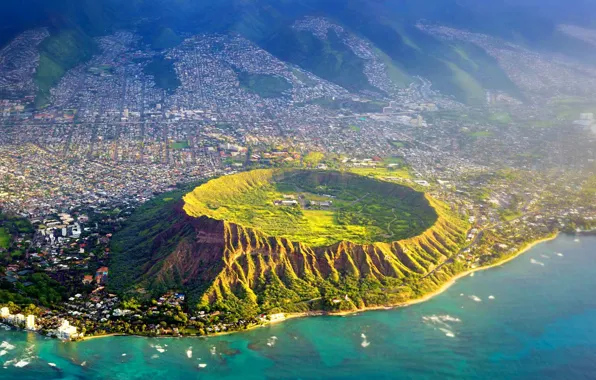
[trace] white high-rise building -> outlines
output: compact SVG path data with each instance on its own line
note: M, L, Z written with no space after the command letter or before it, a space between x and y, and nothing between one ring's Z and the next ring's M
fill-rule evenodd
M35 322L35 316L33 315L27 315L25 324L25 328L28 330L34 330L36 329Z
M9 308L7 307L2 307L0 310L0 317L3 318L7 318L10 314Z
M79 337L81 335L77 332L77 328L75 326L71 326L69 322L67 320L63 320L61 325L56 331L56 337L63 340L69 340L74 339Z

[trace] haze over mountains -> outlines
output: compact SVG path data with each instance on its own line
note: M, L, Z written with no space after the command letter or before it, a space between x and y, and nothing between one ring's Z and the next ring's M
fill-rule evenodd
M484 99L483 89L497 90L522 99L518 85L512 82L497 60L476 44L460 39L442 39L421 29L420 25L440 25L499 38L533 50L565 55L583 61L596 58L596 54L588 43L563 32L557 25L567 23L586 25L593 21L587 16L595 7L586 1L576 0L561 5L559 1L541 2L530 0L522 2L504 1L439 0L425 1L302 0L290 1L266 0L183 1L153 0L126 2L118 0L83 1L45 1L32 0L20 3L13 2L0 5L1 17L0 44L4 45L22 31L42 26L48 28L52 36L40 45L41 60L37 78L39 104L47 104L50 89L56 85L67 70L89 59L98 49L93 37L109 34L122 29L134 29L155 49L171 48L181 42L182 36L203 33L239 33L283 61L296 65L353 92L372 90L363 72L366 62L333 34L328 34L328 41L322 41L304 29L293 27L306 16L324 18L343 28L343 33L367 40L390 70L392 80L399 86L407 86L415 75L430 79L436 89L465 103L480 104Z

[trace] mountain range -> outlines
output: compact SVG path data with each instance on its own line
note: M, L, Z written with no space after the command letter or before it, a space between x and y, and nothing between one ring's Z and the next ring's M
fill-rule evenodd
M40 45L40 64L36 74L39 104L47 102L49 89L56 85L67 70L90 58L96 50L93 38L121 29L136 29L155 50L174 46L186 35L202 33L239 33L282 60L296 65L353 92L371 90L363 72L364 61L331 33L327 41L322 41L311 34L293 27L296 21L308 17L324 17L345 31L369 42L390 69L393 82L406 87L416 75L430 80L436 90L469 104L480 104L484 98L483 89L502 91L521 99L519 91L493 57L484 50L464 41L439 39L424 32L417 25L421 22L428 25L441 25L486 34L533 49L568 55L583 60L594 59L596 55L587 43L561 32L557 27L561 23L587 24L592 20L581 16L595 7L587 1L573 0L562 7L557 1L543 2L527 0L520 3L507 0L482 1L462 0L395 1L333 0L232 0L195 2L187 0L141 0L126 2L119 0L48 1L30 0L23 2L1 4L0 9L0 46L23 30L42 26L49 29L51 36Z

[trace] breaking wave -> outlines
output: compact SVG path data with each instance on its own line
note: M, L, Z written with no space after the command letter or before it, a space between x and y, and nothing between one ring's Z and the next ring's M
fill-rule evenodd
M537 265L543 266L546 265L542 262L536 260L532 258L530 261L532 264Z

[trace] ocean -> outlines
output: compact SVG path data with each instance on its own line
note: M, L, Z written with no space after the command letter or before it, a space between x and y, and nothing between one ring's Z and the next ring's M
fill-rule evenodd
M372 311L346 316L331 316L296 319L241 333L207 338L165 338L109 337L74 343L65 343L20 331L0 331L0 379L141 379L160 378L207 379L211 378L274 379L350 378L491 379L596 379L596 236L575 237L563 235L554 240L540 244L503 266L475 273L459 280L445 292L427 302L393 310Z

